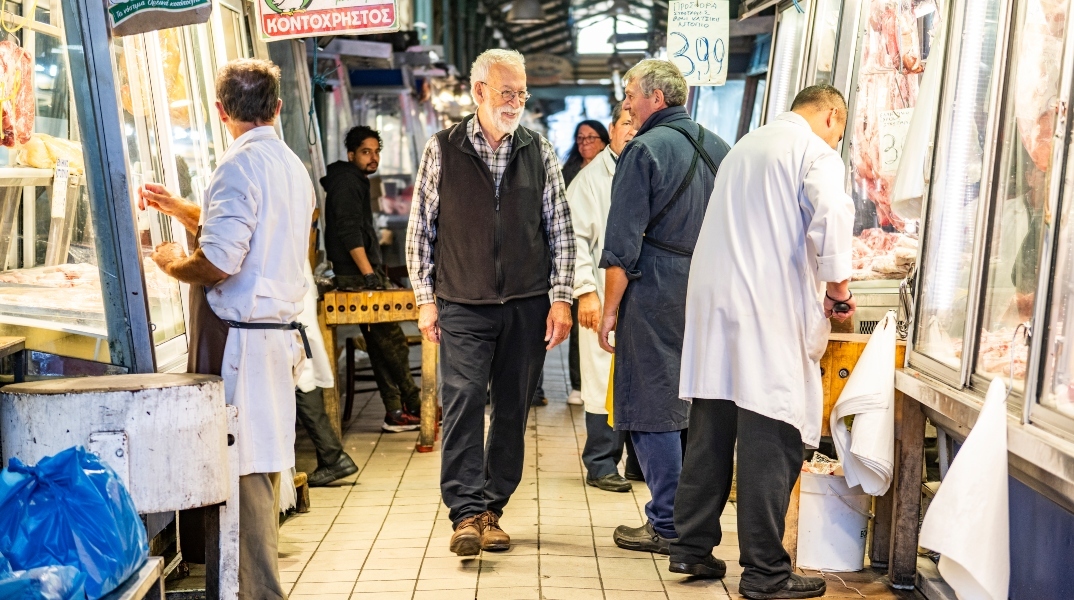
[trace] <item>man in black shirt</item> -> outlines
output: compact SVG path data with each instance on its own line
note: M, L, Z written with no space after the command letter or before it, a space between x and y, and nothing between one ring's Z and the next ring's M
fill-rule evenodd
M367 290L382 290L388 287L370 200L370 184L368 176L376 172L379 165L382 142L378 132L366 126L359 126L350 130L346 136L347 160L330 164L321 183L326 192L325 241L327 256L332 263L337 287L344 289ZM414 384L409 365L409 350L405 336L398 323L381 323L361 326L374 375L386 409L386 415L382 429L391 432L411 431L420 427L420 389Z

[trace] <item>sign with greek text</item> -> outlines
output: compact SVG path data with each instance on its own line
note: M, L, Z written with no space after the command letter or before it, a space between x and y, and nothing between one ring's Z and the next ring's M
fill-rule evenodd
M400 27L397 15L397 6L395 0L256 0L258 27L262 39L268 41L297 38L350 34L363 35L398 31Z
M667 48L669 58L681 71L690 86L719 86L725 84L730 60L729 43L729 0L672 0L669 4Z
M207 22L211 14L212 0L110 0L106 3L113 34L118 37L158 30L203 23Z

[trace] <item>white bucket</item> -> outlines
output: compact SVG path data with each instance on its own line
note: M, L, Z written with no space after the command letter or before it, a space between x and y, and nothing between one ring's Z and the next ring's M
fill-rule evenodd
M848 488L844 477L802 472L801 477L797 563L799 567L808 569L841 572L857 571L864 568L864 558L872 498L863 492L860 487Z

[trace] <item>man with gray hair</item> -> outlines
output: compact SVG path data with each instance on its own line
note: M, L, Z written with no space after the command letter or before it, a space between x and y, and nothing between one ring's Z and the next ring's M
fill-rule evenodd
M441 492L454 528L449 549L461 557L510 548L510 538L499 526L499 517L522 478L528 403L535 391L546 352L565 340L571 328L575 244L559 161L551 144L537 133L519 125L527 97L524 58L516 51L495 49L481 54L471 67L471 92L478 106L477 114L434 136L426 146L418 174L407 240L408 267L419 308L419 328L426 340L440 344L441 394L443 409ZM487 446L484 441L485 399L492 399Z
M688 427L688 403L679 398L679 369L685 325L685 303L691 258L720 162L729 149L727 143L692 120L685 109L688 85L678 68L669 61L647 59L625 73L625 107L639 131L619 159L612 185L612 198L600 267L605 268L605 302L600 327L600 345L615 356L613 392L615 430L628 431L653 499L646 506L647 522L640 527L619 526L613 538L621 548L668 554L671 541L676 538L673 505L682 464L682 431ZM614 347L610 335L615 332Z

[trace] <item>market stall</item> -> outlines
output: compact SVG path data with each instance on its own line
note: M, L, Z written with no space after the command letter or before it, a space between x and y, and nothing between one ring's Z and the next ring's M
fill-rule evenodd
M954 3L931 179L921 227L921 253L915 316L907 368L897 375L897 389L910 398L902 417L913 419L920 413L940 429L953 448L976 421L986 389L993 378L1003 378L1010 387L1007 429L1011 479L1011 599L1030 598L1041 590L1074 590L1068 568L1056 568L1074 529L1074 403L1071 393L1069 290L1073 254L1069 228L1074 196L1062 169L1071 162L1068 125L1072 77L1071 3L1067 0L961 1ZM896 515L910 515L919 499L910 494L898 500ZM895 583L908 581L907 572L893 573ZM916 545L916 528L902 549ZM913 480L912 463L900 476Z

